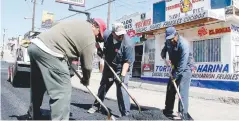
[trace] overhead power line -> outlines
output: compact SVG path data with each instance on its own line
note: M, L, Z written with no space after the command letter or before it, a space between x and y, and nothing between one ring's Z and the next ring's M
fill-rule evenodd
M116 1L114 0L110 0L112 1L109 1L99 5L93 7L85 10L86 11L87 11L100 7L112 2ZM66 17L62 18L56 21L60 21L74 16L80 13L76 13L71 15L70 15Z

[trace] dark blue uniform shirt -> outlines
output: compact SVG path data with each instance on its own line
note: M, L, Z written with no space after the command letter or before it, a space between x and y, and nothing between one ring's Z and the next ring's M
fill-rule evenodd
M121 73L123 65L125 62L129 62L130 63L130 67L129 71L133 70L132 69L133 64L135 60L135 44L126 33L124 36L124 38L122 41L118 41L118 42L114 44L113 40L113 36L111 31L107 30L104 33L104 41L105 39L104 46L104 52L106 61L112 66L117 73L117 74ZM104 66L104 71L106 71L110 73L109 71L110 71L108 67L106 66Z
M179 39L176 46L173 46L169 40L166 40L164 48L162 49L161 56L162 58L166 58L166 52L168 52L169 58L171 62L172 66L173 64L174 66L173 74L175 71L176 76L175 77L176 79L180 79L182 76L183 72L190 71L191 71L192 61L192 54L190 54L189 45L188 41L186 41L183 37L179 36Z

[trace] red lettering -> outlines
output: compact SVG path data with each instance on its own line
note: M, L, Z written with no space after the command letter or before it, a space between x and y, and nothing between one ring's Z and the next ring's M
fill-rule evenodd
M142 21L138 22L135 24L136 28L138 28L150 25L151 23L151 19L149 19Z
M192 0L192 3L194 3L202 1L203 0Z
M210 35L214 34L214 30L209 30L209 35Z
M180 8L180 4L174 4L176 5L169 6L165 9L169 10L179 8Z
M227 28L218 28L213 30L209 30L209 35L217 34L228 33L226 32L231 32L231 31L230 27L225 27Z

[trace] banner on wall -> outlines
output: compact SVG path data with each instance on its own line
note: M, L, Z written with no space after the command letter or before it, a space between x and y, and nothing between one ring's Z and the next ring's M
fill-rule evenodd
M41 27L47 29L51 28L52 25L54 21L54 14L44 10L42 16L42 22Z
M140 33L144 32L158 29L171 26L185 23L194 21L206 18L208 17L208 11L203 11L203 12L187 16L185 16L185 17L172 20L158 23L156 24L151 24L151 25L138 28L136 28L136 33Z
M131 39L137 43L141 42L140 41L141 34L136 33L136 29L141 27L148 26L152 24L152 13L150 10L149 12L143 13L134 13L130 15L126 15L121 18L117 20L116 21L116 22L120 22L123 23L124 26L127 32L127 33L131 38Z
M167 21L184 17L186 16L195 14L200 13L204 11L209 10L211 8L210 4L210 0L170 0L166 1L166 12L165 17L166 15L166 21Z
M192 79L207 80L239 80L239 73L229 73L229 64L200 64L196 65L196 68L192 75ZM154 73L152 73L152 76L155 77L165 78L169 78L169 74L171 71L171 67L164 65L156 65L155 67Z

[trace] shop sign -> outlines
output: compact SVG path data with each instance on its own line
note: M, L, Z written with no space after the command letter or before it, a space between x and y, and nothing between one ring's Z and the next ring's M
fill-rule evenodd
M207 30L205 26L201 27L198 29L198 36L200 37L204 36L208 34Z
M146 72L151 72L152 70L152 65L150 64L144 64L143 67L143 71Z
M125 28L127 32L128 31L132 29L133 29L132 23L132 19L126 19L128 20L124 20L124 21L120 23L124 23L123 24Z
M166 21L172 20L184 17L190 15L197 14L210 9L210 0L172 0L170 1L166 1Z
M197 72L203 72L201 73L207 72L211 72L216 73L214 72L222 73L226 72L227 74L229 71L229 64L201 64L197 66Z
M225 73L227 74L223 73L193 73L192 76L193 79L208 79L223 80L239 80L239 74L237 73Z
M226 27L222 28L218 28L210 30L209 31L209 35L221 34L229 32L231 32L231 28L229 27Z
M229 71L229 64L200 64L196 66L196 72L201 73L209 72L214 73L226 73L224 72L228 73ZM162 66L156 66L155 71L158 72L171 72L171 67L169 66L165 66L166 65Z
M210 35L221 34L229 32L231 32L231 28L230 27L226 27L213 29L208 30L205 26L203 26L199 28L197 32L198 36L201 37L208 35L206 34Z
M135 26L137 28L138 28L151 25L151 19L146 19L148 20L144 20L136 23Z
M144 32L158 29L171 26L185 23L194 21L202 19L207 17L207 13L205 10L204 12L196 14L195 14L181 18L175 19L176 20L167 21L155 24L152 24L152 25L139 28L136 28L136 33L140 33Z
M219 80L239 80L239 73L228 73L229 71L229 64L203 64L198 66L196 70L197 71L192 74L192 79L202 79ZM157 66L153 74L152 72L152 76L154 77L169 78L170 76L171 68L167 66Z

